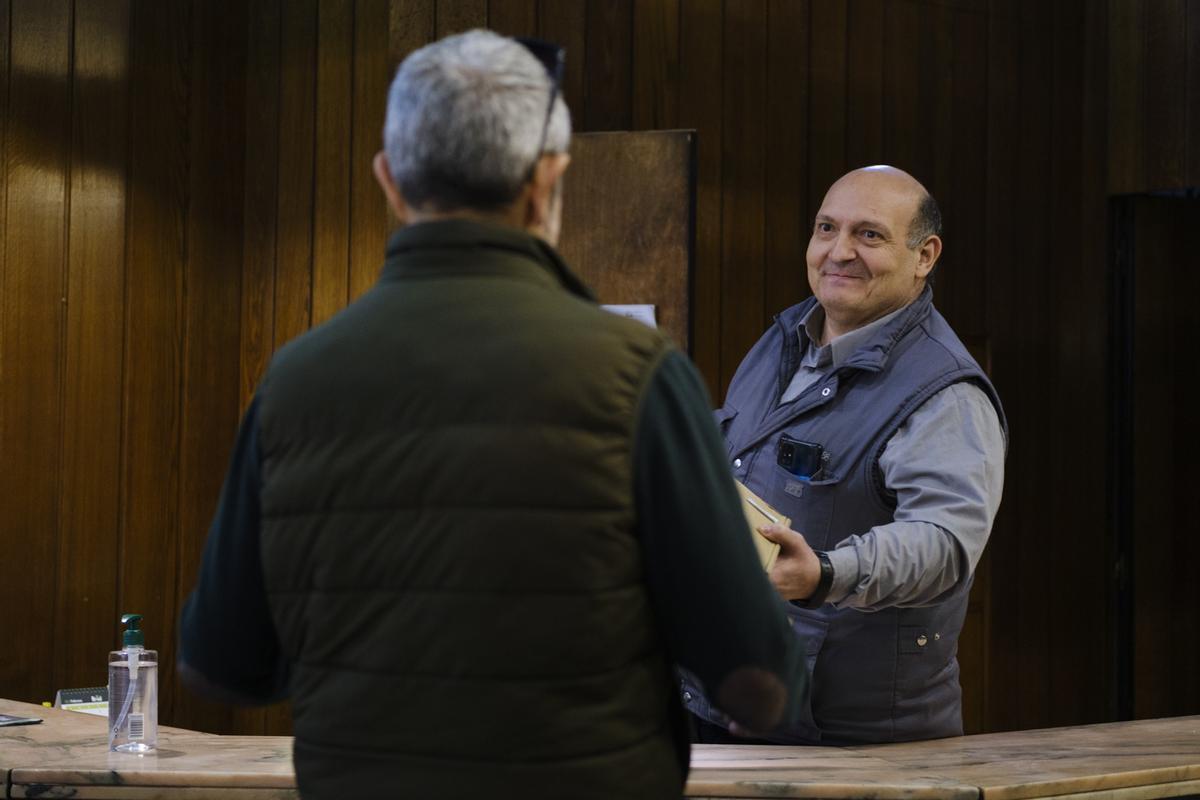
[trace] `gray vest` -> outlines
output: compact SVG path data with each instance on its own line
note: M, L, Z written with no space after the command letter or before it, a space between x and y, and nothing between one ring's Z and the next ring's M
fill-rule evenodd
M929 288L836 370L787 405L778 404L802 357L796 332L800 320L815 304L813 297L783 312L741 363L717 416L737 478L791 519L814 549L827 551L849 536L892 521L897 499L884 487L879 460L887 443L914 410L939 391L956 382L972 381L991 398L1007 436L1002 407L993 386L933 304ZM792 625L805 643L812 684L811 706L794 727L771 738L790 743L891 742L962 735L961 696L955 655L970 590L970 580L936 605L918 608L889 608L871 613L825 606L812 610L789 606ZM829 458L813 481L797 480L776 463L776 445L783 433L824 446ZM692 685L687 687L688 707L700 716L723 725L725 720Z

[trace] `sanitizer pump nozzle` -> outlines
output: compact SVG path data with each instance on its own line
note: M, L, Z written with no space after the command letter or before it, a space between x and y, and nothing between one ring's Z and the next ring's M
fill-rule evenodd
M122 636L123 648L109 653L109 750L138 754L155 750L157 737L157 651L144 649L144 635L140 628L142 617L137 614L124 614L120 620L127 627Z

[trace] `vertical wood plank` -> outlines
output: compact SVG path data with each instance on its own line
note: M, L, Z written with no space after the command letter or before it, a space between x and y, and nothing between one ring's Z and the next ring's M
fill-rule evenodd
M585 80L587 75L589 55L587 51L586 24L587 0L549 0L539 4L540 36L565 48L565 66L562 89L564 99L570 109L574 128L581 131L589 130L585 124L587 117Z
M946 232L946 244L935 281L936 303L960 335L979 340L987 340L988 301L985 262L979 255L984 252L987 220L986 198L979 190L980 182L987 179L987 94L979 89L987 84L987 29L986 2L973 2L953 12L951 35L954 65L947 107L951 109L953 134L945 151L934 157L949 164L949 176L939 173L937 182L928 188L935 192L941 208Z
M1185 187L1184 177L1187 152L1187 104L1181 101L1181 88L1186 98L1187 54L1187 33L1185 0L1155 0L1150 6L1146 15L1145 62L1145 170L1146 190L1153 191Z
M680 8L679 126L697 130L696 230L693 295L692 356L704 377L714 402L720 403L724 390L720 370L722 315L721 293L722 271L722 237L723 119L722 96L712 90L722 82L724 52L722 0L695 0L688 3L686 14Z
M1020 258L1012 232L1019 223L1016 176L1020 154L1013 144L1020 131L1020 92L1016 77L1021 55L1018 23L1007 0L990 0L988 5L987 76L987 115L986 246L982 254L986 264L992 337L992 377L1014 429L1006 465L1006 497L997 516L987 550L992 574L1006 578L991 582L989 629L992 641L1000 645L991 649L986 702L989 714L988 727L992 730L1013 730L1021 726L1024 682L1037 676L1021 673L1020 647L1004 646L1005 642L1020 642L1030 621L1021 617L1016 601L1021 586L1006 577L1023 574L1020 540L1037 530L1036 514L1017 498L1015 473L1031 457L1028 434L1018 432L1030 409L1020 389L1023 384L1022 372L1033 344L1022 328L1025 311L1021 307L1021 281L1012 266Z
M442 38L448 35L486 26L487 22L487 0L436 0L436 38Z
M395 69L408 54L433 40L435 36L435 0L389 0L387 33L388 37L388 57L390 64L388 79L388 85ZM356 1L356 21L361 8L360 3ZM356 23L356 37L358 27Z
M394 2L389 8L378 2L357 1L355 8L353 114L350 250L351 258L350 288L352 300L374 284L383 260L386 241L391 225L386 203L372 173L372 160L382 146L382 134L387 90L398 58L433 39L433 6L422 2Z
M278 145L280 136L281 34L281 0L250 0L247 11L247 65L245 111L245 185L243 191L243 224L239 407L243 411L247 408L273 351L275 324L275 281L279 175Z
M807 154L809 81L806 43L809 39L810 3L791 0L771 0L768 6L767 83L771 90L766 110L766 151L770 156L765 178L765 267L763 316L765 320L809 294L805 256L811 228L810 212L806 203Z
M313 185L315 150L316 37L317 0L292 0L282 4L280 113L278 151L279 169L274 316L274 341L276 348L308 329L311 322L313 246Z
M1145 141L1144 121L1146 112L1144 87L1145 43L1144 0L1109 0L1107 7L1109 12L1108 31L1110 52L1109 71L1109 96L1107 126L1109 138L1108 159L1109 191L1114 194L1142 191L1146 190L1144 149Z
M70 150L70 51L71 5L68 1L14 0L11 6L10 66L5 161L7 199L0 348L3 389L0 395L0 541L11 575L0 583L0 607L6 608L7 638L15 643L0 662L0 686L14 699L39 702L52 696L51 674L44 656L53 653L57 638L53 629L56 571L53 566L58 547L63 353L68 169Z
M1187 62L1186 85L1186 140L1188 145L1186 155L1187 185L1191 187L1200 186L1200 0L1187 0L1186 11L1186 56Z
M810 94L807 208L809 212L806 227L819 209L829 186L849 169L846 162L847 52L847 5L845 0L826 0L811 4L810 64Z
M199 4L193 8L190 109L189 163L195 166L188 175L187 250L184 272L183 310L185 330L182 383L180 470L180 539L178 549L178 601L181 605L195 583L210 522L213 518L239 420L239 333L243 234L242 205L229 200L239 196L244 186L245 121L244 110L248 24L246 5ZM262 710L239 709L205 700L176 684L175 724L188 728L223 733L261 726ZM173 630L170 642L179 638Z
M886 162L912 173L920 180L924 178L917 167L919 140L923 132L920 115L927 110L919 107L919 74L918 49L911 46L914 41L924 41L922 34L922 21L925 9L909 1L887 3L885 9L884 60L884 136L883 149Z
M60 643L54 662L54 688L94 686L105 680L99 655L113 648L111 633L116 614L116 582L120 485L122 350L124 308L125 202L129 0L103 0L76 5L73 32L74 72L93 78L74 81L68 253L67 325L63 420L63 481L60 496L60 529L56 612L53 627Z
M313 324L320 324L346 305L349 295L350 186L351 182L354 8L353 0L322 0L319 10L317 50L315 172L313 229Z
M885 0L850 0L847 10L846 45L848 54L846 72L846 166L848 170L883 162L883 110L884 40Z
M631 0L587 0L585 25L586 35L586 105L583 111L581 129L590 131L625 130L630 129L632 114L632 89L631 85L633 9Z
M138 124L130 125L123 394L122 537L119 560L118 612L142 613L148 638L160 651L160 721L171 724L174 698L174 645L164 637L176 618L179 479L183 273L185 261L188 195L189 83L191 20L185 2L175 1L131 5L131 39L139 45L131 49L129 102Z
M766 44L766 0L725 5L725 51L722 91L723 138L722 225L721 255L724 268L721 277L722 300L720 370L722 386L727 386L738 363L764 330L764 256L765 176Z
M504 35L518 37L536 37L538 28L538 0L488 0L487 8L488 28Z
M679 0L645 0L634 5L632 60L633 83L631 125L636 130L663 130L677 127L679 118L680 11Z

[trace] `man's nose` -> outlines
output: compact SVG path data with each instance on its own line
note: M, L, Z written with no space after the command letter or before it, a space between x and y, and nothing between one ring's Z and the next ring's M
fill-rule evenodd
M854 241L851 235L845 231L838 234L830 253L831 260L838 262L844 262L856 259L856 251L854 247Z

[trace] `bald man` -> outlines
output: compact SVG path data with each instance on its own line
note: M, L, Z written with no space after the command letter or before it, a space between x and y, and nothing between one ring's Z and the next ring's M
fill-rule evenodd
M974 570L986 543L1001 496L1007 429L1000 401L990 381L933 304L928 281L942 251L940 211L932 196L910 175L894 167L876 166L852 171L831 185L815 218L806 258L812 297L782 312L738 367L718 417L734 476L792 520L792 527L770 526L761 533L782 547L769 578L788 602L792 626L805 643L812 680L811 706L796 725L768 741L797 744L857 744L961 736L961 693L955 654ZM684 699L697 719L699 742L746 741L728 735L728 720L685 680Z

